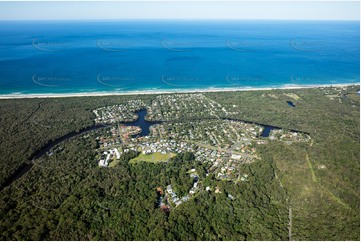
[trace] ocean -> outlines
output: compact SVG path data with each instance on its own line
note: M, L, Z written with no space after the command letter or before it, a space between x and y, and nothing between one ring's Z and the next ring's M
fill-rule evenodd
M258 88L312 85L328 85L360 82L360 27L358 21L265 21L261 20L217 21L184 21L129 20L125 21L0 21L0 94L55 94L109 92L158 91L230 88Z

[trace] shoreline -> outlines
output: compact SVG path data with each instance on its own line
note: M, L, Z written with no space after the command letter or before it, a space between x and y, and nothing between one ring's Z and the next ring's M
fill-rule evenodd
M306 89L326 87L336 87L359 86L361 83L345 83L343 84L325 84L303 85L286 85L279 87L260 87L258 88L254 87L232 88L217 88L195 89L185 89L155 90L153 89L136 91L120 92L105 91L103 92L95 92L73 93L45 93L23 94L0 94L0 99L16 99L39 98L54 98L77 97L98 97L105 96L144 95L170 94L195 93L202 93L225 92L252 91L258 91L281 90L285 90Z

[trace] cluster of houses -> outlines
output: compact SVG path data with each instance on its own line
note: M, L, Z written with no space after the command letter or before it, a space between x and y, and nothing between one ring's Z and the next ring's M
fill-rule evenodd
M116 105L103 107L93 110L93 112L95 115L95 119L94 119L96 123L101 123L106 124L120 122L135 121L138 117L136 113L135 114L136 111L144 108L145 104L140 100L130 100L125 103L126 104L122 104Z
M168 185L166 189L166 192L169 198L170 202L174 204L176 207L183 203L183 202L187 202L190 198L190 196L194 195L199 190L198 186L199 178L197 174L196 173L195 169L192 169L191 172L190 177L194 178L193 179L193 185L191 189L189 190L189 194L184 196L181 198L179 198L175 192L172 187L172 185Z
M195 121L180 123L163 123L157 125L159 133L162 137L168 137L177 140L183 140L195 142L202 142L200 143L225 148L230 148L234 144L238 142L246 143L250 144L260 136L263 130L263 127L253 124L236 121L224 120L205 120L203 121ZM242 152L247 153L254 153L254 150L245 145L236 148L242 148Z
M119 137L114 137L110 136L110 137L104 135L96 137L96 141L97 141L101 149L102 148L106 148L119 145L121 144L121 138Z
M193 195L194 194L199 190L198 185L199 178L197 173L196 173L195 169L192 169L191 171L192 173L190 175L191 178L193 178L194 184L193 182L193 187L189 190L189 194Z
M123 141L127 141L137 134L141 133L142 129L138 126L131 126L119 125L117 131L117 135L122 138Z
M239 175L238 172L238 166L241 164L245 164L252 161L249 160L247 160L251 158L246 158L242 157L240 161L232 160L226 161L220 164L218 169L216 169L216 177L221 180L233 180L231 181L237 180ZM211 167L210 170L214 169L214 167Z
M346 86L342 87L319 87L319 91L320 89L324 95L340 95L343 93L341 92L346 92L351 90L355 87L351 86Z
M240 177L241 181L248 181L248 174L243 174L241 178Z
M209 116L210 113L209 110L212 110L212 112L220 114L228 114L226 110L219 104L212 100L207 99L204 94L198 94L183 94L161 95L157 96L148 109L148 120L168 120L181 119L186 113L188 117L189 116Z
M330 86L332 87L320 87L319 90L326 96L331 100L336 100L340 103L342 103L342 97L343 97L349 93L355 93L355 90L360 96L360 93L359 86L348 86L338 87L334 87ZM351 100L352 107L356 107L354 102Z
M298 132L294 132L281 129L274 129L270 131L269 139L272 140L277 140L284 141L288 143L293 142L307 142L312 139L311 138L308 134Z
M173 190L171 185L168 185L166 189L166 192L169 198L168 198L170 202L171 202L176 206L178 206L184 202L185 202L189 200L189 195L187 195L181 198L178 198L176 194Z
M163 154L170 153L174 153L193 152L195 149L195 145L184 142L177 142L174 140L159 140L161 141L153 142L143 142L139 144L138 145L139 149L141 150L142 154L150 154L158 152Z
M178 142L174 140L163 140L155 141L152 139L145 141L144 139L140 142L136 142L123 145L123 152L126 153L132 150L141 152L143 154L152 154L157 152L162 154L177 153L192 152L195 156L195 160L200 162L209 164L209 171L216 174L222 173L217 177L220 179L226 179L231 180L237 178L237 167L241 164L252 163L257 156L253 156L248 154L237 154L230 152L217 150L195 145L195 144L187 142Z
M124 141L128 141L130 138L131 140L134 135L141 133L141 128L136 126L117 125L112 127L109 131L107 131L103 134L97 137L96 140L101 148L106 148L121 145Z
M194 153L196 161L209 164L208 170L219 179L234 180L239 178L237 171L239 165L253 162L257 157L257 145L266 143L271 140L279 140L287 142L298 142L307 141L311 138L307 134L288 131L280 129L272 129L268 138L261 137L264 127L254 124L231 120L214 119L184 122L164 122L160 124L155 124L150 127L150 135L141 137L133 137L141 131L140 127L116 125L96 139L100 145L101 158L98 166L108 166L110 159L121 153L117 148L121 147L122 152L126 153L133 150L146 154L150 154L158 152L164 154L190 152ZM153 101L151 107L147 107L149 120L161 118L156 115L161 114L163 120L172 119L180 117L186 112L193 112L197 114L201 112L226 113L227 111L219 104L207 98L202 94L176 94L172 95L159 95ZM141 100L131 100L124 104L101 108L94 110L96 117L96 122L103 123L110 123L122 120L135 118L135 111L146 107ZM198 188L194 187L191 194Z
M109 151L104 151L102 155L101 154L101 159L99 160L98 165L101 167L106 167L110 164L109 163L113 158L120 159L122 153L116 148L112 149L107 150Z

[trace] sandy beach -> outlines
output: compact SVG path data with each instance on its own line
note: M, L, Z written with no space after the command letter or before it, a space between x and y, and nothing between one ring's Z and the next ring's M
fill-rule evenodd
M218 88L196 89L182 89L160 90L145 90L139 91L117 92L95 92L73 93L52 93L30 94L15 93L13 94L4 94L0 95L0 99L14 99L37 98L54 98L77 97L85 97L108 96L131 95L142 95L161 94L184 93L198 93L221 92L226 92L247 91L286 90L290 90L310 88L331 87L342 87L360 85L359 83L346 83L344 84L336 84L314 85L285 85L281 87L253 88L254 87L244 88Z

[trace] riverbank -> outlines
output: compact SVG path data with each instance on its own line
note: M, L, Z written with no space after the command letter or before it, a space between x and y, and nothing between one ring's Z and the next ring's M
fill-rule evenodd
M185 93L198 93L221 92L225 92L248 91L259 91L276 90L278 89L283 90L306 89L324 87L342 87L360 85L359 83L346 83L342 84L302 85L286 85L279 87L262 87L258 88L252 87L228 88L218 88L196 89L181 89L159 90L153 90L155 89L138 91L116 92L95 92L73 93L50 93L28 94L17 93L11 94L4 94L0 95L0 99L14 99L37 98L52 98L75 97L80 97L103 96L109 96L132 95L141 95L162 94Z

